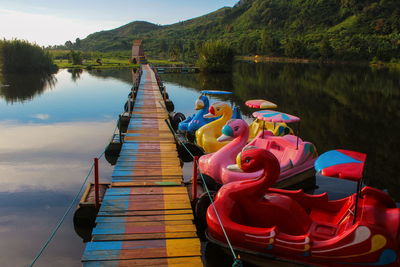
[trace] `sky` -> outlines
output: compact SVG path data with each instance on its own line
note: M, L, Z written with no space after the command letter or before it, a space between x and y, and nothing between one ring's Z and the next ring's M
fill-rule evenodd
M94 32L113 29L136 20L142 20L164 25L186 20L206 14L225 6L232 6L239 0L96 0L71 0L67 1L51 0L0 0L0 38L10 39L14 38L26 40L44 46L62 44L69 40L73 41L77 38L82 39Z

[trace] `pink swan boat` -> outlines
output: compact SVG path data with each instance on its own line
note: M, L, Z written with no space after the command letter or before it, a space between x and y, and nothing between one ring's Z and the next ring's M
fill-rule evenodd
M304 141L293 135L277 136L273 136L270 131L261 131L247 146L246 143L249 133L247 124L241 120L230 120L222 129L222 135L218 140L233 140L230 144L217 152L200 157L199 164L200 173L202 174L208 186L214 189L218 189L221 185L236 181L247 179L253 179L262 176L262 170L254 172L245 173L231 165L240 151L249 147L255 147L267 149L277 157L280 164L281 170L277 183L277 187L284 187L288 185L284 180L300 175L305 176L296 183L298 183L313 175L302 175L306 172L313 168L314 163L317 156L316 148L312 143ZM273 111L276 116L268 120L274 123L283 121L288 122L300 121L300 118L288 114ZM262 119L262 116L258 116L257 119ZM265 110L261 114L266 115Z
M235 163L236 157L242 149L246 144L248 140L249 132L247 123L241 119L236 119L232 120L229 120L226 125L222 129L222 135L217 139L219 142L233 140L216 152L204 155L199 158L199 169L206 181L206 183L212 187L216 182L221 184L220 179L223 169L227 166Z

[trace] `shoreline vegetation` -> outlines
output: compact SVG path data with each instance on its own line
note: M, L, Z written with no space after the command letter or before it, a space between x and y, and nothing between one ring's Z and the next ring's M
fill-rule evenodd
M130 51L99 52L95 52L68 50L46 49L35 44L32 44L27 41L14 39L15 40L0 40L0 71L8 73L20 73L35 72L54 73L59 69L117 69L136 68L140 65L130 63ZM400 60L382 61L375 57L370 61L350 60L346 61L333 59L318 59L272 56L274 55L247 55L249 56L238 55L234 56L235 50L228 44L222 41L206 41L198 50L198 58L196 65L204 72L225 72L229 71L233 61L270 62L293 63L308 63L321 64L369 66L373 68L387 68L400 70ZM193 63L186 62L183 60L169 60L150 58L148 62L156 66L193 66Z
M232 64L234 60L234 51L230 45L222 41L208 41L204 43L198 51L199 55L196 64L202 72L210 73L214 73L229 72L232 68Z
M49 50L49 52L52 56L56 65L60 68L75 69L116 69L135 68L139 67L139 64L134 64L130 62L130 51L102 52L94 52L74 50ZM178 61L158 59L153 59L151 58L147 60L152 64L156 66L184 65L185 63L182 61Z
M0 40L0 66L1 72L6 73L55 73L57 70L57 66L53 63L53 59L49 51L43 48L36 44L29 43L28 41L15 39L11 40L7 40L3 39L5 40Z
M282 63L320 64L333 65L351 65L368 66L376 68L385 68L400 69L400 62L371 61L352 61L330 60L322 60L303 58L277 57L275 56L262 55L246 56L238 55L234 57L234 61L249 61L257 63L265 62ZM72 61L68 59L54 59L54 64L60 69L118 69L135 68L139 67L139 64L131 64L128 59L119 57L109 57L107 54L105 57L101 57L101 64L99 64L97 60L91 59L85 59L79 64L74 65ZM187 62L158 59L149 59L148 62L155 66L192 66L193 64ZM208 69L204 72L214 72L212 67L207 67L203 64L212 64L210 63L202 63L198 61L195 66L203 70ZM198 64L201 63L202 67ZM232 63L229 59L230 63L228 65Z
M393 68L400 69L400 62L386 62L377 60L367 61L352 61L330 60L320 60L304 58L297 58L279 57L263 55L255 55L253 56L236 56L234 60L241 61L249 61L257 63L263 62L284 63L295 63L308 64L310 63L315 64L338 65L352 65L367 66L379 68Z

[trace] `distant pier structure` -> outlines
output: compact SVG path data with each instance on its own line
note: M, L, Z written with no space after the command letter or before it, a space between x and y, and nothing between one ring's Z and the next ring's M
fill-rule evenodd
M135 64L147 64L147 61L145 56L143 47L142 42L142 40L134 40L132 45L132 49L131 62Z

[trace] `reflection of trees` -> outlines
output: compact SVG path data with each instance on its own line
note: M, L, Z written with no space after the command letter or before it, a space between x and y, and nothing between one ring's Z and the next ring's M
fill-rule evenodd
M232 74L221 74L209 75L201 73L199 74L169 74L161 75L162 80L168 82L180 84L184 86L193 88L199 91L204 90L221 90L232 91Z
M42 94L46 89L54 87L57 81L54 75L50 74L40 73L14 74L1 73L0 76L0 96L4 98L7 102L11 103L16 102L22 102L26 100L31 100L37 95Z
M97 69L89 71L88 72L89 74L96 77L100 78L107 79L113 78L129 84L132 85L132 75L131 70L127 69L126 70L106 69Z
M277 63L259 64L240 63L235 65L233 74L224 85L215 86L215 80L223 81L213 76L191 75L164 75L162 79L200 90L205 89L217 89L234 91L234 101L241 106L242 110L246 115L250 115L253 110L243 106L245 100L257 98L267 99L277 103L281 111L297 115L302 118L301 137L315 143L320 153L336 148L345 148L368 153L368 162L366 166L366 182L374 187L387 188L393 196L400 200L400 165L396 163L400 155L400 151L394 148L400 147L400 142L397 136L400 131L399 119L400 115L400 77L398 72L386 70L372 70L368 67L342 66L324 66L309 64L281 64Z
M79 78L80 80L81 75L83 72L83 70L81 69L70 69L66 70L70 73L71 73L71 78L73 82L76 82Z

